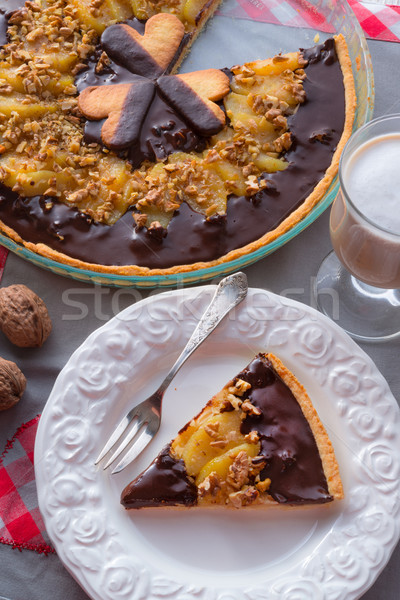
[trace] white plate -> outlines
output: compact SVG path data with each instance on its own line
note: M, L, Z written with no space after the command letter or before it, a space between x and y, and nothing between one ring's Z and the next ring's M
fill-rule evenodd
M250 290L248 297L221 325L184 366L165 396L163 421L160 432L137 463L115 477L93 466L94 460L114 426L134 399L141 400L154 390L186 342L213 293L214 285L165 293L133 305L91 335L73 355L58 378L40 420L35 449L35 465L40 507L49 535L62 562L90 596L97 600L334 600L359 598L372 584L388 560L399 537L400 418L398 405L374 364L346 334L325 317L306 306L262 290ZM346 495L345 501L319 507L246 511L169 510L125 511L119 504L120 492L127 482L140 472L188 419L259 351L275 352L305 385L335 447Z

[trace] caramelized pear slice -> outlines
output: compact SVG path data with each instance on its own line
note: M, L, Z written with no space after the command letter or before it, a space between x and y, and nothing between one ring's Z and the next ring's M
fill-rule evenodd
M204 466L210 461L224 453L225 451L245 442L244 436L240 432L241 417L238 411L225 412L211 417L208 421L204 422L190 438L183 449L182 455L178 457L184 460L188 474L192 476L196 477ZM226 441L225 446L212 445L213 441L218 443L218 439Z
M183 20L187 22L192 26L197 26L199 22L198 17L205 6L206 3L205 0L186 0L183 6L182 12Z
M93 10L91 4L91 0L71 0L71 4L77 9L77 15L80 21L90 28L95 30L100 35L108 25L128 19L132 14L132 10L130 3L121 1L116 2L115 0L105 0L97 10Z
M258 60L253 62L245 63L244 67L252 70L258 75L278 75L288 69L292 71L304 67L305 62L302 56L299 52L294 52L282 55L278 55L274 57L263 60Z
M260 443L249 444L251 443L244 443L234 447L211 460L202 467L196 478L196 484L197 486L203 482L211 473L215 473L222 481L226 480L230 468L238 454L243 451L250 457L256 457L259 453L260 447Z
M45 90L49 91L52 95L57 96L64 93L66 89L70 88L70 86L74 85L74 79L70 74L62 73L56 76L50 75L45 83L41 82L41 91ZM6 84L12 86L14 91L22 94L26 93L26 86L24 82L24 76L19 73L17 68L13 67L8 68L0 68L0 80Z
M26 97L22 94L15 93L10 95L4 95L0 97L0 113L8 118L12 117L12 113L16 112L23 119L27 118L38 119L45 114L49 112L56 112L58 109L57 104L44 102L26 103Z

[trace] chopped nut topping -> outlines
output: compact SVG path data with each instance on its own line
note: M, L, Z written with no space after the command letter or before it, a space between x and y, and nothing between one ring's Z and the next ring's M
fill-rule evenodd
M146 225L147 219L147 215L139 213L133 213L133 217L135 221L137 226L140 230L142 228Z
M251 388L251 384L248 382L241 379L237 379L235 383L236 393L237 395L241 396L247 391Z
M149 229L149 230L160 229L162 228L161 224L157 221L154 221L150 224Z
M292 142L291 134L287 131L274 141L274 147L276 151L280 153L284 150L289 150L291 146Z
M228 412L229 412L235 409L234 408L229 400L224 400L221 404L218 411L219 413ZM1 174L0 176L1 178Z
M225 448L228 442L227 441L225 438L219 438L221 439L216 439L211 442L210 441L210 446L213 447L221 448Z
M248 434L245 437L246 442L253 443L257 443L259 440L259 436L257 432L253 430Z
M251 466L249 472L249 477L250 477L256 481L254 482L259 482L260 480L260 473L264 468L266 465L266 459L264 456L260 455L259 456L253 457L251 460Z
M228 475L226 480L229 485L238 490L248 481L248 477L250 466L250 461L248 456L245 451L240 451L234 459L233 463L229 468Z
M229 393L227 397L227 400L235 410L239 410L242 404L242 401L238 397L231 393Z
M254 175L250 175L246 181L247 186L246 189L246 193L248 196L252 196L258 192L266 186L266 184L264 180L258 180L256 176Z
M219 429L219 422L215 422L217 423L210 423L205 425L204 428L205 432L211 437L215 439L219 437L218 431Z
M95 68L95 72L97 73L101 73L107 66L109 66L111 61L105 52L102 52L102 53L97 64Z
M263 480L256 483L256 487L258 491L262 493L268 490L271 484L271 479L269 478L267 478Z
M260 496L258 491L255 487L251 486L246 489L236 492L229 494L229 502L236 508L240 508L247 505L252 504Z
M210 475L205 478L203 482L199 484L198 489L198 494L200 498L208 494L215 497L221 488L221 482L219 477L216 472L212 472Z
M247 400L242 403L241 408L245 413L256 416L260 416L262 414L261 410L256 407L248 400Z

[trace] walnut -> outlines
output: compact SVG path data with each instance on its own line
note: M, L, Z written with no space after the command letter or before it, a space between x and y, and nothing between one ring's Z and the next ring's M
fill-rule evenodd
M267 478L263 480L258 482L256 485L257 490L262 493L267 491L269 488L271 484L271 479L269 478Z
M215 439L219 437L219 432L218 434L219 426L219 422L215 422L217 423L212 423L204 425L204 430L210 437Z
M237 379L235 383L236 393L236 395L241 396L247 391L251 388L251 384L248 382L241 379Z
M216 439L210 442L210 447L223 448L225 448L228 442L227 442L226 438L218 438L220 439Z
M16 364L13 362L0 358L0 410L5 410L11 407L17 403L21 397L26 387L26 381L25 377Z
M198 494L200 498L208 494L211 494L211 496L216 496L221 489L221 482L219 477L217 473L214 471L205 478L203 482L199 484L198 489Z
M254 486L250 486L246 489L236 492L232 492L228 497L231 504L236 508L240 508L247 505L251 504L256 501L259 496L258 490Z
M241 489L244 484L247 483L250 466L250 461L248 456L245 451L240 451L234 459L233 463L229 466L228 475L226 480L229 485L238 490Z
M252 430L250 433L245 436L245 441L249 443L257 443L259 440L259 435L256 430Z
M3 332L14 345L21 347L40 347L48 337L52 328L52 324L46 307L43 301L34 292L24 285L19 284L0 289L0 327Z
M240 398L235 395L231 393L228 393L227 397L227 401L229 401L234 410L239 410L239 409L241 406L242 402Z
M261 410L253 405L249 400L244 401L241 406L242 411L251 415L258 416L262 414Z

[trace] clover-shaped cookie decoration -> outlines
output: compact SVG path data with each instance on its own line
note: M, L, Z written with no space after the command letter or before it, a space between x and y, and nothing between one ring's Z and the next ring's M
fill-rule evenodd
M184 37L184 26L178 18L168 13L159 13L150 18L146 23L143 36L127 24L116 24L107 28L102 35L101 42L102 48L110 58L127 69L132 73L132 81L126 83L87 87L79 94L78 105L81 112L89 120L99 120L106 119L101 128L101 138L104 145L113 150L122 150L138 142L143 121L157 90L171 107L180 114L195 131L204 136L212 136L225 126L225 112L215 103L228 93L230 88L228 75L217 69L210 69L177 75L164 75L171 63L175 58Z

